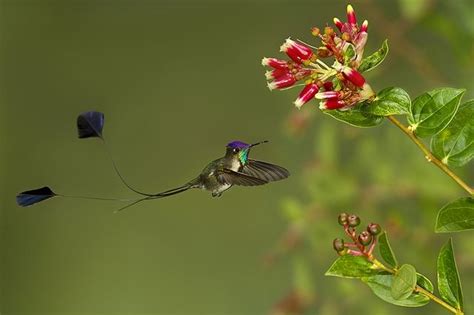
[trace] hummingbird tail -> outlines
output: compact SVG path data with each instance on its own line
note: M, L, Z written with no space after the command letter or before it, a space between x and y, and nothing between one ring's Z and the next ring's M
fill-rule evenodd
M105 140L103 137L101 138L105 148L105 150L111 162L115 172L118 176L123 184L131 191L144 196L153 196L154 194L143 192L136 189L129 184L128 183L122 175L118 168L118 167L112 154Z
M59 194L51 190L52 189L47 186L35 189L21 192L16 196L16 200L18 205L23 207L27 207L51 198L56 197L71 198L91 200L112 201L119 201L126 202L135 201L138 199L118 198L112 198L93 196L73 195L69 195Z
M196 188L199 186L193 182L195 181L190 181L190 182L182 186L172 189L159 193L148 196L135 201L121 208L117 209L114 213L117 213L135 205L143 201L149 200L158 199L174 195L188 190L192 188Z

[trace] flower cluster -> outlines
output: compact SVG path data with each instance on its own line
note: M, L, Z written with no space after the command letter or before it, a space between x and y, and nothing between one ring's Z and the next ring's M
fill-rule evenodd
M344 240L340 238L333 239L333 247L339 255L343 255L347 254L355 256L362 256L371 257L374 249L377 243L377 237L381 232L381 228L379 224L373 223L369 224L364 231L358 234L357 235L356 228L360 223L360 218L353 214L349 215L346 213L340 213L338 220L339 224L343 226L345 233L351 238L352 242L344 242Z
M317 27L312 28L312 35L319 38L322 43L320 47L312 47L300 41L295 41L289 38L280 48L291 60L282 60L274 58L262 58L262 65L272 68L265 74L268 81L269 90L290 88L297 86L304 86L294 104L299 108L314 98L321 100L320 109L348 109L363 101L374 98L375 94L363 76L357 70L361 63L368 34L368 23L366 19L359 27L355 13L351 5L347 5L347 22L345 23L334 17L334 23L340 33L327 25L322 33ZM323 60L329 58L334 60L330 67Z

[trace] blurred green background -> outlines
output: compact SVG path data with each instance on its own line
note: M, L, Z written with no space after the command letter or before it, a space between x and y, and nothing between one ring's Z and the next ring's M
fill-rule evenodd
M282 314L292 306L292 292L304 290L310 296L308 305L292 311L307 314L446 314L445 310L434 304L409 310L382 302L361 282L324 277L324 272L336 257L331 245L332 239L343 235L335 220L340 211L354 211L366 222L377 221L387 229L400 260L414 265L435 282L436 253L449 236L432 233L437 210L448 201L465 195L457 185L425 160L415 146L388 122L375 129L356 129L329 118L316 109L316 101L298 112L291 105L298 91L268 92L260 63L262 57L280 56L279 45L289 36L312 42L309 27L323 26L335 16L345 17L345 1L1 1L0 6L0 41L1 241L1 314L138 314L182 315ZM467 87L466 100L474 96L474 17L472 1L371 1L351 1L360 19L369 19L369 54L387 37L392 50L384 64L366 76L376 91L388 86L403 86L413 97L425 90L442 86ZM237 139L250 142L267 139L272 142L252 151L252 157L287 166L293 175L286 181L252 189L237 187L217 199L197 189L172 198L145 203L117 215L112 213L121 203L55 199L30 208L18 208L13 197L20 191L48 185L59 193L96 194L113 197L131 196L116 177L99 140L77 140L75 122L78 113L93 109L106 113L105 135L125 177L141 190L156 192L177 186L196 175L211 160L223 155L226 142ZM467 314L474 311L474 245L471 231L454 235L454 246L464 288ZM474 180L473 164L455 171L472 185Z

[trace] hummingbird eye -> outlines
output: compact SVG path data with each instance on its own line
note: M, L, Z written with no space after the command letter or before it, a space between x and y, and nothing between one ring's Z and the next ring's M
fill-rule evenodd
M238 148L234 148L233 151L233 153L236 153L240 151L240 149Z

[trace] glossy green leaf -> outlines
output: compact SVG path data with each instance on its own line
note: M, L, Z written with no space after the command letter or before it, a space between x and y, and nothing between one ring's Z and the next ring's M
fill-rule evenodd
M461 89L445 88L441 88L423 94L416 98L412 103L411 110L411 114L408 118L411 127L417 136L422 137L432 136L443 130L451 121L455 115L459 107L460 102L465 90Z
M361 279L370 287L374 294L383 300L389 303L396 305L407 307L419 307L427 304L430 300L425 296L414 292L409 296L405 299L396 300L392 296L391 292L393 277L393 275L377 275Z
M431 145L431 150L435 156L441 160L445 164L449 166L458 167L467 164L470 160L474 158L474 100L470 100L459 107L459 109L451 123L442 131L432 138Z
M376 267L364 257L362 256L343 255L338 258L324 275L328 276L332 276L348 278L359 278L366 277L382 273L382 271Z
M396 87L392 87L381 90L377 95L376 99L363 108L363 109L372 114L380 116L401 115L406 115L410 113L410 109L411 103L410 97L406 91L400 88Z
M358 69L359 72L366 72L371 70L375 68L380 64L381 64L387 55L389 51L388 41L384 40L382 44L381 48L371 55L363 59Z
M368 106L365 102L352 108L345 110L322 110L322 112L326 114L331 116L336 119L343 122L356 127L373 127L379 125L383 121L384 117L374 115L365 111L364 107Z
M439 233L450 232L455 232L474 229L474 198L470 197L466 197L455 200L444 206L438 213L435 227L435 231Z
M417 273L417 285L428 291L432 293L434 292L434 287L431 281L425 276L419 273Z
M392 281L391 292L392 297L396 300L403 300L408 298L413 292L416 286L417 280L417 274L415 268L411 265L407 264L403 264L393 277Z
M462 309L463 305L463 297L461 285L454 255L452 243L452 238L442 248L439 254L437 264L438 290L441 296L441 298L449 304L458 309Z
M384 232L378 237L379 245L379 249L378 247L381 256L385 262L389 265L394 268L398 267L398 263L397 260L388 240L387 234L388 233Z

